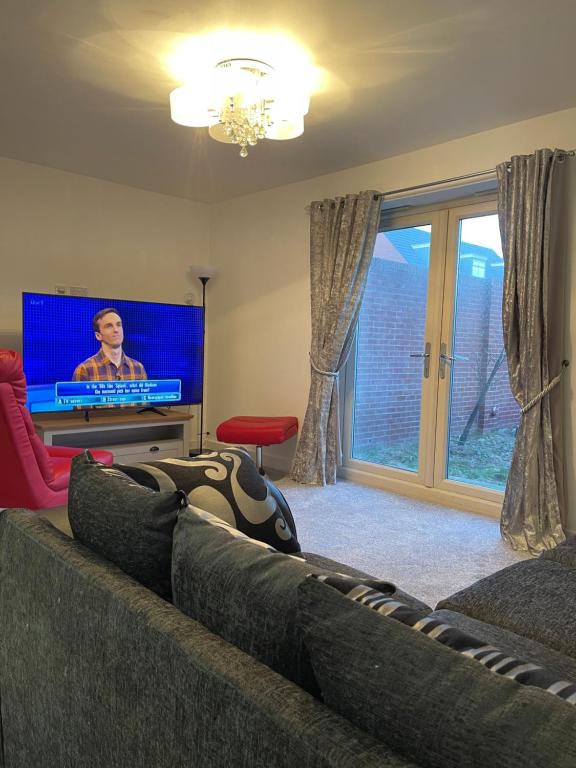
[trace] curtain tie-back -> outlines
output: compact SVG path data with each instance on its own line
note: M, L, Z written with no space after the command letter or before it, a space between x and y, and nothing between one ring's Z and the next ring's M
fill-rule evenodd
M522 414L525 414L556 386L557 386L561 379L562 374L564 370L569 364L569 360L562 360L561 369L559 374L551 380L547 386L545 386L543 390L533 398L524 406L520 409Z
M325 371L318 368L315 364L312 358L312 354L309 354L310 364L314 371L321 375L332 377L334 378L338 376L338 371L335 372L331 371Z

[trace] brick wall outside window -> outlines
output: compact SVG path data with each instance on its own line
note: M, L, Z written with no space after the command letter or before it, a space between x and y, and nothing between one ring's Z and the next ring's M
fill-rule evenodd
M424 348L424 320L428 272L427 268L375 258L372 262L360 318L356 379L354 441L355 450L417 436L419 429L422 358L409 358L410 352L421 352ZM450 432L455 438L461 434L480 394L482 388L503 347L501 319L502 277L483 278L460 274L458 281L455 344L452 353L467 359L454 364L452 413ZM482 431L518 426L518 407L510 392L505 357L475 418L472 430Z

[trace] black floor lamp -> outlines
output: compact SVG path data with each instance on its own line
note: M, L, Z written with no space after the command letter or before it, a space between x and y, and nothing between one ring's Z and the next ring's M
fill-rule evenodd
M215 267L205 265L195 265L190 268L191 272L202 284L202 298L203 320L202 347L202 399L200 403L200 421L198 453L203 453L204 421L204 374L205 352L206 322L206 284L216 273Z

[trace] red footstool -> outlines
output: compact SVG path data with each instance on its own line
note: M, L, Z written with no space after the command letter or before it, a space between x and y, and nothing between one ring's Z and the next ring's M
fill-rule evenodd
M292 416L281 417L235 416L223 422L217 427L216 436L219 441L231 444L256 445L256 461L261 474L265 474L262 462L262 447L282 443L297 434L298 428L298 419Z

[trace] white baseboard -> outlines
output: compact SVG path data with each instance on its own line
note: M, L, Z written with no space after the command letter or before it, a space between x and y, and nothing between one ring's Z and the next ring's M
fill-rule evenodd
M501 504L483 499L456 493L436 488L430 488L401 480L380 475L353 468L346 468L342 467L337 474L343 478L347 479L414 499L468 512L480 514L499 519L501 512Z
M338 477L385 490L404 496L464 511L481 514L498 519L501 513L500 505L483 499L476 499L471 497L432 488L427 488L396 480L384 479L380 476L359 470L340 467L338 473ZM273 447L265 447L263 456L264 466L286 476L291 473L293 454L288 458ZM207 439L204 444L205 448L211 450L222 450L229 445L213 439ZM256 450L251 446L243 446L250 454L256 461ZM565 529L566 537L576 535L576 530Z

